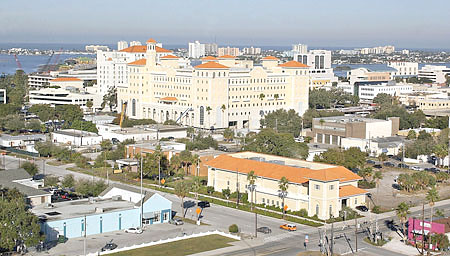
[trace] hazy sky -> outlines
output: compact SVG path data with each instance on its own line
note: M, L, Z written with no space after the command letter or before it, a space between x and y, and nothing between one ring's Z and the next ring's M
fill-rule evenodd
M0 0L0 42L79 43L114 43L120 40L137 40L144 41L150 37L166 44L187 44L188 41L197 40L204 42L216 42L221 45L271 45L278 46L303 43L313 46L352 46L372 46L392 44L397 47L426 48L450 48L450 0L311 0L307 1L299 0L164 0L155 1L147 0L78 0L74 1L56 0Z

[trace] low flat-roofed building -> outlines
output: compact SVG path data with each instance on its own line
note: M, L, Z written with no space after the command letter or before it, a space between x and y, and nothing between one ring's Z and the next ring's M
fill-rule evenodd
M297 159L251 152L241 152L230 154L223 154L205 163L208 167L208 186L213 186L215 190L220 192L224 189L230 189L232 193L238 190L242 193L248 192L247 187L248 183L247 176L252 170L256 176L255 200L256 204L263 204L283 208L282 198L280 197L279 180L285 176L289 181L289 185L285 199L285 204L289 210L296 211L306 208L309 216L317 215L321 220L339 216L339 212L344 206L352 208L365 204L365 196L368 192L358 187L358 181L362 178L344 167L305 161Z
M102 140L102 136L99 135L95 133L84 131L73 129L63 129L65 130L60 130L52 132L51 135L52 142L57 143L66 144L76 146L85 146L96 145L100 144Z
M58 88L59 89L51 88L44 88L39 90L32 90L28 93L30 105L41 104L48 104L52 106L63 105L67 104L78 105L83 109L87 110L86 103L89 101L94 102L93 109L100 108L101 100L102 96L98 94L94 94L78 90L76 88L73 90Z
M417 100L416 105L420 110L429 110L446 109L450 110L450 98L444 98L440 99L436 98L431 98L433 99L423 99Z
M51 193L38 188L43 187L43 181L37 181L33 180L33 177L28 174L24 169L20 168L18 169L12 169L4 170L0 171L0 187L3 187L12 189L14 188L25 195L28 204L29 204L33 207L43 204L51 203Z
M312 122L312 132L311 132L314 142L328 144L341 145L341 138L358 138L365 139L381 137L389 137L397 134L400 121L398 117L391 117L386 120L367 118L356 116L335 116L331 117L314 118Z
M90 121L95 124L108 124L112 123L115 118L114 116L106 115L86 115L85 117L84 115L84 120L89 121Z
M37 152L34 148L35 143L41 141L46 141L46 135L44 134L31 134L15 135L1 134L0 137L0 146L5 147L12 147L17 148L31 152Z
M41 206L33 208L32 212L42 220L41 231L46 235L46 240L50 241L57 240L59 235L70 239L80 237L127 229L131 227L139 227L142 221L145 226L160 223L166 223L172 218L171 201L156 193L147 192L141 196L139 189L119 184L114 184L109 187L96 198L92 198L54 203L51 208ZM143 200L142 219L141 218L141 199Z
M352 147L357 147L363 152L367 152L370 156L377 157L382 154L391 155L396 155L400 152L402 147L404 143L404 139L400 137L396 136L390 137L382 137L370 139L352 138L342 138L341 143L341 147L344 149L348 149Z
M142 141L155 140L163 138L185 138L187 135L187 128L182 126L157 124L151 125L144 125L127 128L120 128L120 126L111 124L106 124L100 125L96 125L100 135L105 139L118 139L119 141L123 141L127 139L133 139L136 141Z

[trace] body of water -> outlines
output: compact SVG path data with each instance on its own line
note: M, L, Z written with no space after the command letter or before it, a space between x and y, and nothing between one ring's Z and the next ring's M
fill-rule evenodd
M362 68L360 67L366 68L373 71L386 71L393 70L393 68L387 66L387 64L342 64L340 65L332 64L332 68L334 68L337 66L347 66L351 68L351 69ZM450 67L450 63L419 63L419 71L423 66L428 65L437 65ZM334 74L339 77L346 77L347 75L347 71L349 70L336 71L335 69Z
M27 73L37 72L39 66L46 64L50 56L46 55L18 55L17 57L22 65L22 69ZM0 54L0 74L14 74L18 67L15 60L14 55ZM60 54L58 62L62 62L66 59L81 57L90 57L95 58L95 55L88 55L82 54L84 55L72 54ZM53 56L50 62L50 65L54 63L56 56Z

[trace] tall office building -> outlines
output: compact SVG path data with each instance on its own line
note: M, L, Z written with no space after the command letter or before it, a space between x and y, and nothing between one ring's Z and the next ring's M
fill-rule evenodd
M192 58L199 58L205 56L205 44L202 44L198 41L193 42L195 43L189 43L189 57Z
M215 43L209 43L205 44L205 54L208 55L217 55L218 51L218 45Z
M140 41L131 41L130 43L130 47L133 46L141 46L142 45Z
M218 48L218 55L221 56L227 55L234 56L239 56L240 54L239 48L227 46L228 47L224 47Z
M262 59L262 66L253 66L250 60L237 60L234 56L208 57L202 58L203 63L194 67L180 68L179 57L171 55L161 57L158 66L157 61L156 41L149 39L143 58L127 64L128 76L128 83L117 87L117 92L119 111L124 102L127 102L127 114L130 118L139 119L152 119L158 122L173 120L181 124L205 129L230 127L239 129L243 128L256 129L260 128L260 119L267 113L280 109L293 109L301 115L308 109L309 77L309 71L307 66L294 60L281 64L277 58L269 56Z
M339 80L334 74L331 65L331 51L325 50L311 50L308 52L301 53L294 51L294 60L300 62L309 66L311 79L310 83L311 87L319 87L324 85L328 85ZM298 44L296 48L300 51L307 49L306 45Z
M244 47L242 51L244 55L256 55L261 54L261 48L254 48L252 45L251 47L245 48Z
M118 45L117 48L118 51L122 50L126 48L128 48L128 43L125 41L120 41L116 44Z
M307 45L303 44L294 44L296 45L292 45L292 51L298 54L306 54L308 50L308 49Z

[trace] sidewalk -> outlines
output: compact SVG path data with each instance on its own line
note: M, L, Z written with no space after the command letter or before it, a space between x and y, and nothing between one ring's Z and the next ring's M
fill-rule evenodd
M401 240L399 236L394 232L391 233L392 240L381 247L384 249L395 252L400 253L407 255L417 255L420 253L419 252L416 248L412 246L406 245Z

